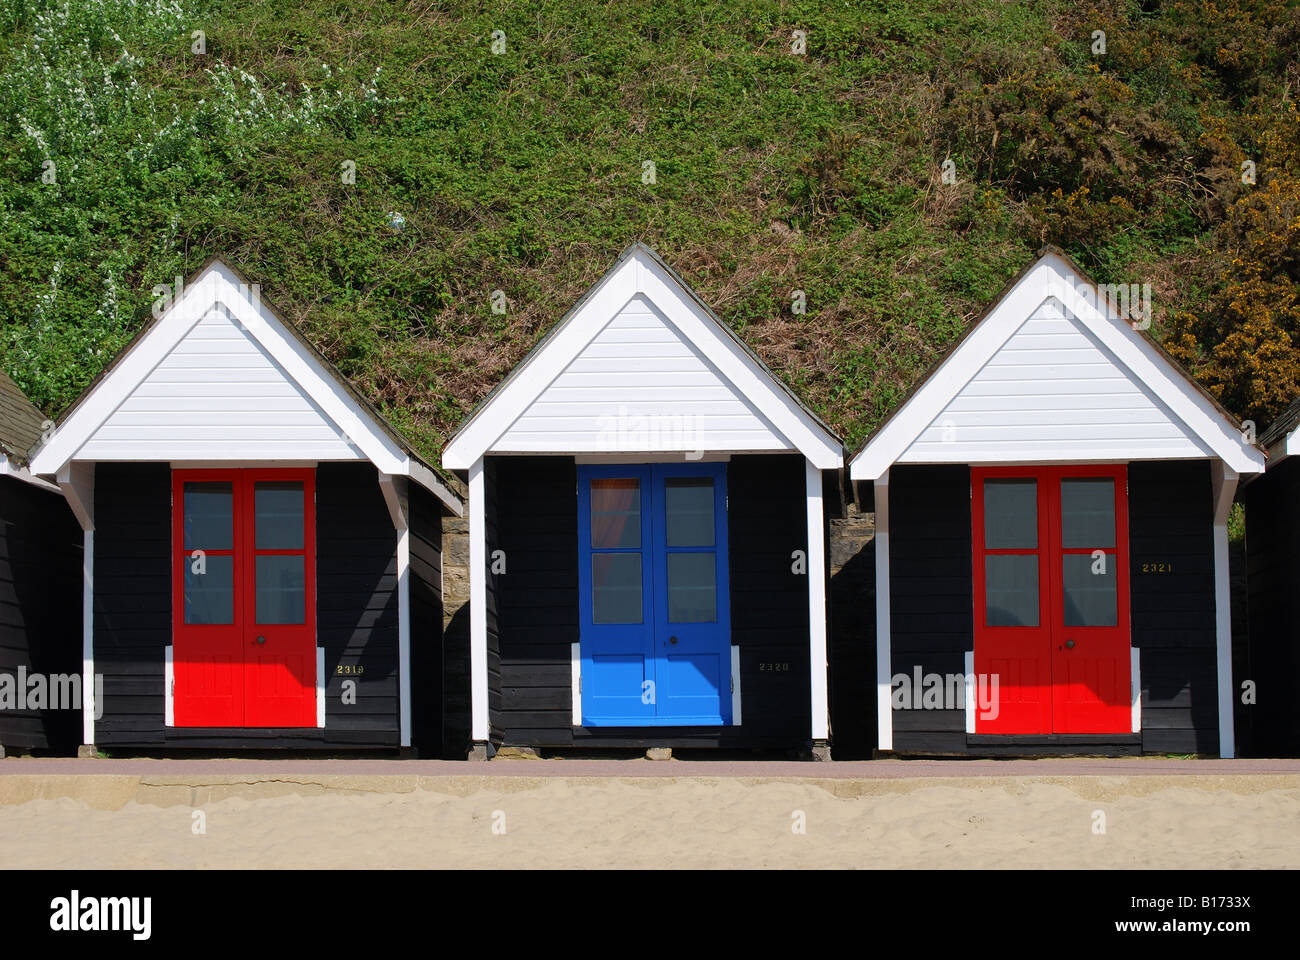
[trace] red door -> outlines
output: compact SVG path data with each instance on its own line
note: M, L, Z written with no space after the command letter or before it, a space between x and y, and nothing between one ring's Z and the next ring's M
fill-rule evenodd
M314 477L312 470L236 470L228 471L173 471L173 555L175 559L173 605L174 723L181 727L310 727L316 724L315 556Z
M975 671L982 677L998 677L997 710L976 711L976 731L995 734L1118 733L1131 731L1129 601L1126 474L1124 465L972 469L975 618Z

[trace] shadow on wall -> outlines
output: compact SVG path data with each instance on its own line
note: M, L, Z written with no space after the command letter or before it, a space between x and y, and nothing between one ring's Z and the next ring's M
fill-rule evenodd
M16 675L18 664L25 666L29 676L79 676L82 668L81 605L81 529L61 498L10 480L5 488L4 515L11 518L5 525L4 542L13 603L0 642L6 653L5 671ZM5 718L5 736L0 738L6 747L35 748L57 755L75 756L82 732L81 709L56 709L16 711Z
M850 507L846 518L831 521L829 537L830 558L829 643L830 674L829 699L831 718L832 754L836 760L870 759L877 742L876 710L874 513L858 513L856 507Z
M441 759L466 759L470 741L471 691L470 664L470 606L465 602L446 622L442 643L443 668L441 674L443 684L442 713Z

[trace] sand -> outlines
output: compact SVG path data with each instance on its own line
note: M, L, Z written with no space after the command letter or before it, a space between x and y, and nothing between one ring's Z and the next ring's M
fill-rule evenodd
M295 868L930 868L1291 867L1300 864L1300 776L1101 776L856 779L663 777L511 777L459 776L201 778L118 776L7 776L0 779L0 868L280 867ZM199 812L205 832L194 832Z

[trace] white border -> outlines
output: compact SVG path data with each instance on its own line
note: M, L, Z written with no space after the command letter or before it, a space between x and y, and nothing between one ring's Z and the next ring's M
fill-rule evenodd
M891 661L889 519L889 471L887 470L879 477L874 479L875 548L876 632L877 714L879 750L892 750Z
M94 501L95 469L93 464L78 464L65 467L57 476L58 486L83 531L82 646L82 687L83 745L94 745L95 715L98 706L95 687L94 630Z
M1213 539L1214 564L1218 718L1220 757L1226 759L1235 757L1235 730L1234 705L1235 701L1232 668L1231 598L1227 522L1239 476L1224 464L1217 464L1213 476L1214 512Z
M380 473L378 479L396 534L396 564L398 604L399 700L399 745L406 748L411 745L412 714L411 691L410 518L409 494L405 486L405 478L397 480L391 475Z
M740 663L740 647L733 644L730 649L731 657L731 687L732 717L731 726L738 727L742 725L742 701Z
M1140 648L1131 647L1130 653L1131 659L1130 675L1131 679L1131 732L1137 734L1141 732L1141 679Z
M498 452L495 447L507 430L631 299L641 294L651 301L691 344L698 348L741 395L750 400L791 448L801 452L820 469L837 469L843 465L843 447L752 357L646 249L638 245L616 263L595 285L578 308L514 370L493 397L470 417L444 449L443 464L447 469L465 470L488 453ZM577 453L557 450L550 453Z
M15 466L6 455L0 454L0 476L9 476L26 483L57 494L61 494L59 487L55 484L35 476L25 467Z
M811 708L811 736L813 740L826 740L829 736L827 632L825 536L821 471L811 460L805 460L807 528L807 568L809 609L810 696Z
M458 516L463 512L459 500L401 448L299 339L290 333L261 299L253 300L248 289L229 266L217 260L191 281L150 330L115 362L109 373L81 402L33 456L29 472L42 476L55 476L77 458L77 454L130 395L214 306L220 304L316 403L344 437L383 472L415 478ZM152 452L127 453L110 459L124 461L156 459ZM227 459L244 459L246 452L234 446Z
M174 717L174 645L170 643L165 646L164 665L164 678L165 712L164 725L169 728L175 726Z
M575 463L579 465L595 464L596 465L607 464L611 465L657 463L683 463L684 457L682 452L670 453L624 454L598 454L589 453L572 455ZM699 463L730 462L732 456L732 452L720 453L714 452L692 458L686 462ZM515 456L529 456L525 453L509 454ZM763 451L770 454L774 451ZM551 454L537 454L545 456Z
M977 688L978 681L974 673L974 650L967 650L964 655L965 676L964 680L965 688L965 732L973 735L976 731L976 702L978 693Z
M323 647L318 645L316 649L316 726L320 730L326 727L326 692L325 669L325 651Z
M1155 345L1108 309L1104 315L1078 288L1097 287L1055 253L1047 253L1011 288L958 347L884 425L850 463L850 477L855 480L875 479L896 462L959 392L1046 298L1055 296L1137 379L1148 386L1207 448L1207 455L1216 456L1238 473L1262 473L1265 460L1264 453L1246 442L1237 426L1168 361ZM1071 451L1044 451L1040 459L1077 460ZM1124 459L1144 459L1141 450L1125 452ZM1021 450L1007 461L1026 462Z
M83 533L83 625L82 629L83 671L82 699L83 703L83 744L93 745L95 734L95 717L98 706L94 681L95 673L94 639L94 529L85 529Z
M572 642L571 647L571 682L572 698L571 721L573 726L578 727L582 726L581 677L581 642Z
M484 460L480 457L469 468L469 544L471 700L471 740L477 742L486 742L489 738L489 732L486 594L486 539Z

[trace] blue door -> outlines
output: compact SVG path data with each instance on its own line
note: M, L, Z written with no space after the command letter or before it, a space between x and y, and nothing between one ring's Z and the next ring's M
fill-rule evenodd
M580 555L582 708L583 724L593 726L722 725L731 723L730 638L725 463L580 466L578 474Z

